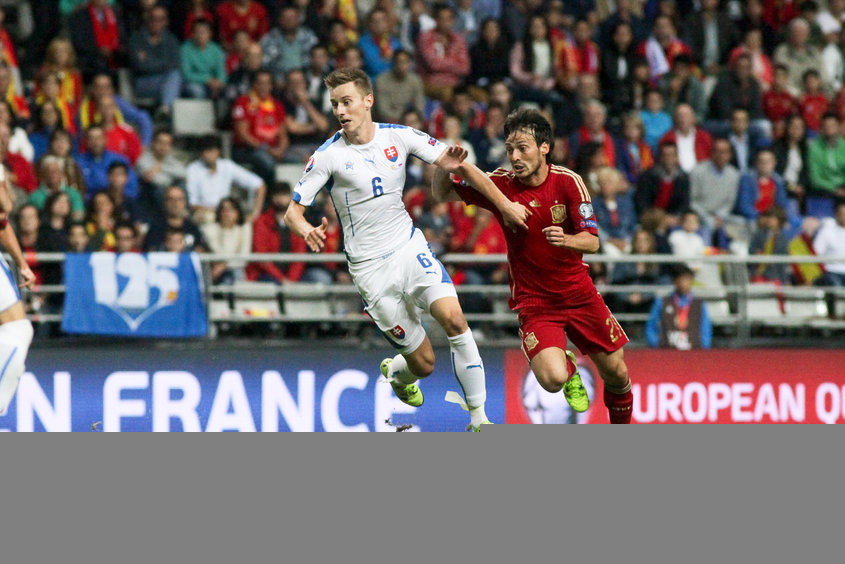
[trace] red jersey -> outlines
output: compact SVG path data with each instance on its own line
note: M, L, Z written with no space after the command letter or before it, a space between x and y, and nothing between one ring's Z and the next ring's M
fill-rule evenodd
M286 116L285 110L282 103L272 98L262 101L253 95L247 94L237 99L232 111L232 121L248 120L250 133L262 142L271 145L277 144ZM242 144L242 140L236 135L234 140L235 144Z
M533 212L527 222L529 229L514 232L507 228L503 229L507 245L511 292L510 307L515 310L555 307L572 307L584 304L595 298L596 289L589 275L589 266L582 261L582 253L550 245L542 229L552 226L561 226L566 234L575 234L586 231L598 237L598 231L588 190L580 176L568 169L550 164L548 177L541 185L534 187L523 185L512 172L501 168L489 174L490 178L507 198L523 205ZM480 206L493 212L501 225L504 219L494 205L475 190L464 183L455 184L456 191L466 203Z
M814 94L816 95L805 94L801 101L800 108L803 117L809 130L817 132L821 129L822 116L827 112L830 105L830 102L824 94Z
M795 113L798 105L796 100L790 93L783 91L777 91L773 89L765 93L762 100L763 112L768 119L773 122L784 120Z
M124 123L115 123L115 125L105 131L106 143L106 148L109 150L124 156L129 160L131 165L134 165L140 156L143 150L143 146L138 136L135 132L132 127Z
M220 41L226 46L230 45L236 31L242 29L247 31L253 41L258 41L269 31L269 20L266 8L258 2L250 2L246 11L241 13L234 2L228 1L217 6L216 11Z

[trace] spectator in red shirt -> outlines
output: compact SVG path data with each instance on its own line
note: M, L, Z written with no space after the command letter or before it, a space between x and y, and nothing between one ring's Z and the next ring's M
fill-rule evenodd
M271 72L259 69L252 77L252 88L250 92L236 100L232 113L234 134L233 145L233 155L235 162L252 165L268 186L274 184L274 171L276 163L282 162L289 145L289 138L285 124L286 114L283 104L272 96L273 82Z
M470 61L468 47L463 36L453 30L455 22L455 14L453 8L447 4L438 4L435 8L436 28L420 33L417 39L418 71L424 83L427 96L443 101L451 101L453 88L470 75Z
M647 59L652 79L658 78L669 72L676 57L682 54L694 58L692 51L686 44L677 37L675 26L671 18L665 15L660 15L655 20L652 35L640 45L637 51L638 55Z
M447 115L453 115L461 119L461 137L468 138L473 132L477 132L484 127L485 119L484 111L478 105L474 103L468 88L464 86L459 86L454 89L452 102L448 105L441 105L433 111L430 120L429 132L437 139L444 137L444 130L443 123Z
M573 36L574 43L573 47L575 52L577 63L578 74L595 74L599 73L600 53L599 47L591 40L592 28L589 22L585 20L579 20L575 25Z
M230 50L233 42L235 32L240 29L246 30L253 41L258 41L269 31L269 18L266 8L260 3L253 0L227 0L217 6L216 11L220 41L225 50Z
M137 134L131 126L117 119L117 104L112 96L105 96L100 100L99 108L102 119L102 124L106 139L106 149L124 156L129 160L133 167L143 151L143 146Z
M286 182L273 185L270 197L270 205L266 211L260 215L253 225L253 253L306 253L306 248L305 240L297 236L289 230L284 221L284 216L292 200L291 187ZM300 262L290 263L275 263L267 261L249 263L246 268L246 275L249 280L281 283L286 281L295 282L300 280L305 270L305 263Z
M788 88L789 82L789 70L784 64L779 64L775 66L774 77L774 83L771 89L764 94L762 103L764 115L772 122L773 138L779 139L784 135L785 120L798 111L798 101L793 97Z
M689 173L699 162L709 159L713 142L712 138L708 132L696 127L696 117L691 105L683 103L676 106L674 120L674 128L662 137L658 144L666 142L675 144L678 148L679 163L684 172Z
M4 164L9 172L9 178L11 183L29 193L33 192L38 187L38 180L33 166L25 158L18 154L9 152L8 148L11 137L11 132L10 127L6 123L0 122L0 163Z
M91 0L87 5L82 7L72 14L69 26L72 43L77 52L80 69L84 76L91 76L98 72L108 71L117 68L123 54L122 39L122 31L123 27L117 11L109 4L108 0Z
M809 69L803 74L804 93L800 102L800 110L809 131L815 133L819 132L823 115L827 112L830 105L830 101L824 93L820 73L814 69Z

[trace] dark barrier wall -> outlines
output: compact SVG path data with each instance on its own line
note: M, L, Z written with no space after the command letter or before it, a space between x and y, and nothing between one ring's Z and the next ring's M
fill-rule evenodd
M130 345L104 348L84 347L32 350L28 368L8 413L0 416L0 430L37 431L397 431L462 431L469 418L457 405L443 401L447 392L460 389L451 371L446 350L439 350L436 372L422 383L426 399L421 409L409 408L396 399L377 369L384 351L321 347L310 350L240 346L182 350ZM826 350L748 350L691 352L632 350L625 354L635 385L634 421L641 423L845 423L845 352ZM585 415L572 413L560 394L551 395L539 388L519 350L482 349L488 379L488 416L497 423L607 423L606 411L601 402L601 388L589 359L580 359L582 377L594 403Z

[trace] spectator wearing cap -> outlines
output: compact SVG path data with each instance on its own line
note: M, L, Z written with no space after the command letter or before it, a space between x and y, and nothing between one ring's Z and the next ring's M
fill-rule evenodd
M454 30L455 16L453 8L447 4L438 4L434 9L436 25L434 29L419 34L416 45L417 58L417 70L423 80L427 96L443 101L450 101L454 87L470 75L470 60L468 47L464 38Z
M682 265L675 268L673 274L674 291L667 297L658 297L653 304L645 330L647 340L651 348L671 348L679 350L710 349L712 341L712 325L705 300L695 296L692 290L694 279L694 272L688 267Z
M202 224L213 221L216 208L222 199L231 195L233 186L238 186L254 194L254 203L252 213L247 217L250 224L260 214L264 203L266 188L261 178L243 167L228 159L221 158L220 141L215 137L211 136L203 139L200 148L200 158L189 164L186 171L186 186L192 212L197 223Z
M129 53L130 67L133 73L135 94L140 97L153 98L160 104L163 112L169 116L174 101L179 96L182 86L182 76L180 72L180 47L178 39L167 29L168 13L164 6L158 5L151 9L144 28L133 33L129 40Z
M108 186L108 170L113 163L120 162L129 165L128 159L120 154L107 150L106 145L106 137L103 127L95 124L87 129L85 135L85 144L86 150L79 155L77 159L82 172L86 188L86 199L90 200L93 195L99 192L107 190ZM125 192L128 198L137 199L139 192L138 178L134 171L130 168L128 181Z

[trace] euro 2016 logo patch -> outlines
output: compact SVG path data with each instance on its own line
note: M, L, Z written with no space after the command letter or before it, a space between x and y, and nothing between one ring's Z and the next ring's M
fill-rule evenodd
M404 329L400 326L398 325L388 331L390 334L397 339L404 339L406 334Z
M525 336L523 340L526 351L530 351L534 349L540 343L536 336L534 332L530 332Z
M391 147L384 149L384 153L387 159L391 162L397 162L399 154L395 146L391 146Z
M552 218L552 222L556 224L562 223L566 218L566 206L563 204L557 204L550 207Z
M579 212L584 219L588 219L592 217L594 212L592 204L587 202L579 204Z
M310 157L306 165L305 171L303 172L307 173L311 171L314 165L314 156Z

